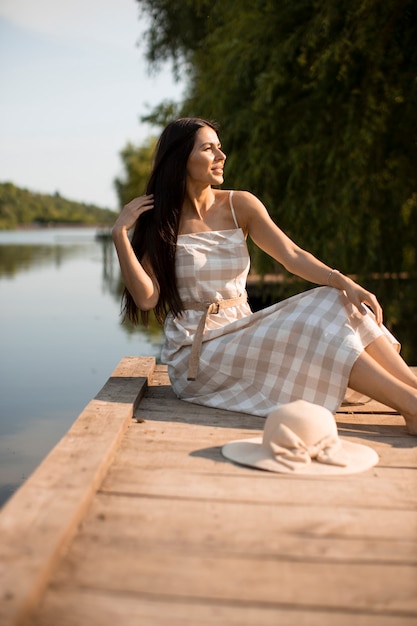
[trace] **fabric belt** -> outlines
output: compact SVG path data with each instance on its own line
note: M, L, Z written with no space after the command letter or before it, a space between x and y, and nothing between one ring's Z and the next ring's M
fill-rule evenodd
M237 297L228 299L224 299L212 302L183 302L183 306L184 310L200 311L203 313L200 319L195 333L194 340L192 345L189 363L187 379L191 381L195 380L197 375L202 344L206 321L208 314L218 314L220 310L229 308L243 304L247 302L247 292Z

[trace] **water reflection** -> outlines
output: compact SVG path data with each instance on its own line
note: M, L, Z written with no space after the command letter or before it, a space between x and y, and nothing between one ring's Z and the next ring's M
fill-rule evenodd
M91 398L97 393L122 357L128 355L159 356L162 338L160 331L128 328L120 324L120 279L117 259L110 242L96 242L94 229L52 229L47 231L0 233L0 314L1 318L0 399L0 503L4 500L27 476L68 428Z
M121 284L120 272L117 266L117 272L115 263L116 253L112 241L108 238L101 238L100 242L102 250L102 279L103 289L118 298L120 298Z
M0 245L0 276L14 277L18 273L22 271L27 271L37 266L45 266L53 264L58 268L68 258L79 255L79 246L70 246L66 247L58 246L30 245L15 245Z

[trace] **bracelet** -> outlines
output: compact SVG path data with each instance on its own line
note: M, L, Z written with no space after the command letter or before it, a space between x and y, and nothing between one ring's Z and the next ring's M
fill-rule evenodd
M336 273L338 274L340 273L339 270L335 269L332 269L329 274L328 276L327 283L328 286L331 286L331 283L330 283L332 275Z

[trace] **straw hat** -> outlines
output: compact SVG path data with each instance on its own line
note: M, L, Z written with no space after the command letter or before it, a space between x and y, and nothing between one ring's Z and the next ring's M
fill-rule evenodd
M223 446L222 452L225 457L240 464L274 472L298 475L340 475L357 473L368 469L378 463L378 455L372 448L339 438L334 417L328 409L302 400L297 400L278 407L270 413L266 421L262 437L231 442Z

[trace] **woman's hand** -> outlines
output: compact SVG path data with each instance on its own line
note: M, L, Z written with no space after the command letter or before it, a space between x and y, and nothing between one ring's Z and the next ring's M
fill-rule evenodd
M376 296L352 280L344 276L344 283L343 288L350 302L356 306L360 312L364 315L366 314L366 308L364 304L368 305L371 309L375 316L375 320L378 325L381 325L383 321L383 313L382 308L377 299Z
M132 200L124 206L117 219L113 227L112 232L114 234L123 230L128 231L135 225L139 217L145 212L152 209L154 205L153 200L153 194L149 195L143 195Z
M132 296L138 308L145 310L149 310L155 307L158 301L159 295L159 287L157 282L153 275L150 267L145 268L136 256L129 239L128 232L135 224L140 216L145 212L154 208L153 195L144 195L134 199L124 206L113 227L112 231L112 235L118 256L124 284Z

